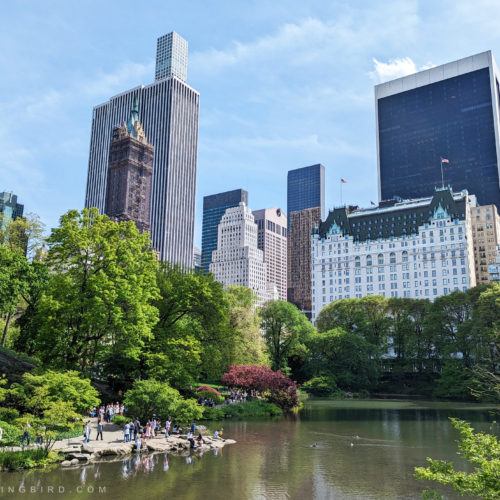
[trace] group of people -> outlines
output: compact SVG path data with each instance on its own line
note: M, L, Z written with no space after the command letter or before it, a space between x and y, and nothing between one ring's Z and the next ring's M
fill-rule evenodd
M226 405L237 403L246 402L247 400L248 395L246 391L244 392L237 390L231 390L228 396L226 396L225 401Z
M93 417L97 416L104 420L108 423L110 423L114 415L119 415L123 416L126 411L126 409L123 403L115 402L117 403L110 403L96 407L91 408L87 410L88 417Z
M90 441L91 429L91 423L89 419L84 425L83 428L83 433L84 441L83 439L84 444L89 442ZM104 426L103 424L103 420L101 416L99 416L97 420L97 431L96 440L99 440L99 436L103 441L103 430Z

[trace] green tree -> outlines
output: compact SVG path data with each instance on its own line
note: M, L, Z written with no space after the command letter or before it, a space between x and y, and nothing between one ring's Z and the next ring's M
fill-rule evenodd
M460 433L460 439L458 440L459 454L472 465L473 472L456 471L452 462L427 458L428 467L415 467L415 478L420 479L430 480L443 484L451 484L455 490L461 494L475 495L481 498L492 499L500 498L500 444L497 437L490 434L475 432L468 422L452 418L451 421L453 425Z
M271 369L286 371L288 367L287 361L294 351L301 348L301 338L305 338L315 330L306 317L294 304L278 300L267 302L262 308L261 313L264 336L271 361Z
M156 262L154 254L150 250L149 234L140 234L133 222L114 223L106 216L99 214L97 208L80 212L73 210L62 216L60 226L53 230L48 240L49 248L46 261L51 271L48 287L38 303L37 318L36 347L43 362L57 368L95 370L100 365L105 367L107 373L113 376L129 376L145 342L151 338L151 330L157 319L157 310L150 302L158 296L155 278ZM127 366L127 373L114 373L112 368L116 360L126 360L117 366Z
M19 217L14 220L9 219L5 224L2 224L4 214L0 214L0 244L5 246L15 252L25 256L30 260L39 256L44 244L44 236L45 226L37 215L32 212L23 217Z
M5 324L2 336L1 345L5 346L9 326L12 318L18 309L18 305L22 295L28 288L28 274L29 264L26 258L22 255L4 246L0 246L0 315L5 318Z
M13 384L9 392L24 410L37 416L42 416L45 411L53 407L53 403L62 402L71 406L72 410L84 415L86 410L99 404L98 392L91 384L89 379L82 378L79 373L75 371L60 372L48 370L40 374L24 373L21 384Z
M164 262L157 271L157 282L159 289L159 296L154 303L159 312L159 320L153 330L154 338L147 344L143 358L143 374L168 381L179 388L191 385L193 380L202 375L211 378L218 378L226 367L224 354L233 340L227 328L228 306L222 285L214 280L212 275L199 272L193 273ZM171 370L174 364L176 375L172 374Z
M227 366L232 365L268 365L269 361L267 353L265 351L265 344L260 331L260 323L259 310L255 308L255 296L253 291L247 287L235 286L228 286L226 292L226 297L228 304L228 327L233 341L228 345L228 349L226 357Z
M347 332L341 328L336 328L325 332L312 333L308 338L307 345L312 354L310 360L313 375L318 376L328 377L335 381L340 389L353 391L370 389L377 381L379 374L379 364L375 354L378 348L356 333Z
M343 330L354 332L360 325L362 318L362 309L361 300L357 298L353 298L349 299L342 299L334 301L324 307L320 312L316 321L316 326L319 332L324 332L339 327L345 329Z
M131 388L125 394L124 403L127 407L130 416L139 418L142 421L149 419L153 414L163 420L171 416L175 420L186 423L186 422L199 419L203 413L203 408L198 405L194 399L183 399L179 392L167 384L153 379L147 380L136 380Z

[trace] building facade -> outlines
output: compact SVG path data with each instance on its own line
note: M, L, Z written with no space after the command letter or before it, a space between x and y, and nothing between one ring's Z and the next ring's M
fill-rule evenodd
M497 209L495 205L490 205L486 206L471 207L471 219L474 250L475 267L477 283L487 283L490 281L488 265L495 263L498 247L500 243L500 218Z
M495 258L493 263L492 263L488 266L489 276L489 281L492 282L500 282L500 245L497 249L497 254Z
M94 108L92 122L89 162L85 202L85 207L96 207L103 213L105 209L107 186L107 175L109 152L113 129L127 119L135 97L139 100L140 119L149 141L154 147L153 173L151 203L151 228L152 246L158 253L160 259L191 268L193 257L198 128L199 104L199 94L172 72L165 72L157 70L157 74L163 75L150 85L137 87L113 97L109 101Z
M258 238L257 240L258 248L263 251L264 261L266 263L267 275L267 283L276 285L279 299L285 301L287 300L287 218L285 214L281 209L274 207L275 208L264 209L253 211L254 219L258 229Z
M217 250L214 251L209 270L214 275L214 279L226 286L231 285L248 287L252 289L258 298L258 302L262 303L269 299L269 289L267 285L266 270L263 253L257 246L258 232L251 209L247 207L245 203L241 202L237 207L228 208L222 217L218 227L218 233Z
M110 151L107 190L106 208L105 213L114 220L121 221L133 220L140 232L150 232L150 219L151 197L154 148L147 140L144 130L138 118L138 102L136 98L128 120L119 128L114 128Z
M6 228L7 224L11 221L23 216L24 209L24 205L17 202L18 198L17 196L11 192L0 192L0 229L2 230Z
M296 305L300 309L309 317L311 317L312 305L311 272L311 231L321 220L321 210L320 206L290 213L289 216L289 224L287 258L287 263L288 267L287 278L288 289L287 293L288 301Z
M292 212L317 207L321 207L321 217L324 217L325 201L325 171L324 166L320 164L310 166L288 171L287 180L287 213L289 218Z
M465 290L476 285L471 217L471 207L476 205L475 197L466 192L452 193L450 189L437 189L433 197L414 200L382 202L377 208L350 211L345 206L329 212L328 218L313 230L312 241L312 319L314 320L324 306L335 300L373 295L434 299L456 290Z
M202 245L201 266L204 272L208 272L212 257L213 251L217 250L218 227L222 217L228 208L237 207L242 202L248 206L248 192L242 189L238 189L203 197L203 204L202 239Z
M479 205L495 204L500 210L500 152L499 115L500 75L492 55L489 51L375 86L379 191L379 201L393 198L412 199L428 196L436 186L442 186L441 169L441 157L448 161L443 163L443 174L444 186L451 185L457 191L465 189L475 194Z
M174 31L163 36L157 39L157 46L155 72L155 79L158 80L171 76L175 76L183 82L187 82L188 50L188 42Z

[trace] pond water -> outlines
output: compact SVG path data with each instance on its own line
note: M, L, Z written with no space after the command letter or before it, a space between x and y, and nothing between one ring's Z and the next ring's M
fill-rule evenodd
M224 437L236 439L237 443L226 447L217 453L206 453L202 456L180 457L160 454L138 457L112 462L103 462L73 469L63 469L58 466L52 469L0 474L0 498L74 499L99 498L152 500L157 499L300 499L418 499L424 488L434 488L450 499L461 498L450 489L413 479L413 467L425 464L425 457L454 460L458 464L462 464L456 453L456 434L447 417L454 416L471 421L476 429L498 433L490 407L477 405L399 401L339 401L317 399L307 401L299 415L270 420L224 421Z

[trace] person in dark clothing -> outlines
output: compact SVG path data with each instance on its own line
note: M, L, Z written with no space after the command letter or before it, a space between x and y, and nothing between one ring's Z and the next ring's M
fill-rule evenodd
M101 436L101 440L103 440L103 423L100 417L99 416L97 423L97 435L96 440L100 439L99 438L99 436Z

